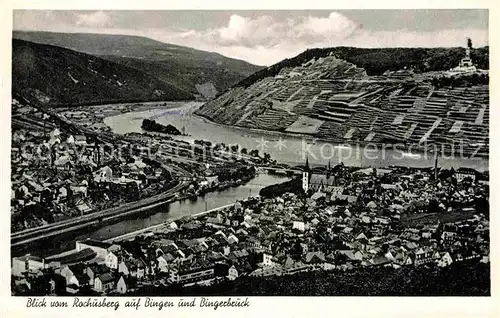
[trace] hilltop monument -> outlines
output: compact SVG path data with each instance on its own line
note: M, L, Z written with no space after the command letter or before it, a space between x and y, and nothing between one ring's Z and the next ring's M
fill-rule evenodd
M472 47L472 41L471 39L467 37L467 43L465 55L461 60L458 66L450 70L450 72L457 73L463 73L476 72L477 70L470 56L470 51Z

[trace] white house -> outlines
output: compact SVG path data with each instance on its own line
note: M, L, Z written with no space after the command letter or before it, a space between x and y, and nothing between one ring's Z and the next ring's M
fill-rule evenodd
M84 241L77 241L76 244L76 250L79 251L89 248L96 252L97 256L97 257L104 258L106 257L108 253L108 249L111 245L111 244L95 240L89 239L88 239Z
M344 190L344 187L340 186L333 186L328 188L328 189L331 193L331 195L337 197L343 194Z
M422 238L428 239L432 237L432 233L430 232L423 232L422 234Z
M453 263L453 260L451 256L447 251L437 262L437 265L440 267L446 267L452 264L450 263Z
M269 266L273 266L274 264L274 262L272 260L272 255L266 254L268 253L263 253L263 256L262 265L266 267Z
M173 230L177 230L178 228L178 226L176 222L172 222L169 224L169 228Z
M384 257L385 257L391 261L395 261L395 257L394 256L391 252L392 251L388 251L385 255L384 253Z
M112 170L109 166L105 166L99 170L97 174L94 178L95 181L98 182L112 182L113 178L113 174Z
M125 262L123 261L121 261L118 266L118 272L128 276L130 273L130 272Z
M74 137L74 143L77 145L85 145L89 144L87 142L87 137L84 135L77 135L75 136Z
M352 232L353 228L349 227L345 227L342 231L344 233L348 234Z
M28 254L21 257L17 257L13 258L12 265L12 275L17 276L22 276L22 273L27 272L35 272L42 269L46 267L45 264L45 260L42 258L34 256Z
M304 222L296 221L294 221L293 224L292 229L295 229L301 232L304 232L305 230L305 226Z
M362 216L361 221L366 224L372 223L371 222L371 218L368 216Z
M60 136L61 134L60 130L57 128L55 128L52 132L51 130L50 137L52 138L56 138Z
M114 288L114 277L109 273L105 273L95 278L94 283L94 289L99 292L102 292L110 290Z
M124 276L121 276L116 285L116 291L121 294L125 294L127 292L128 288L127 284L125 280Z
M109 268L114 269L118 269L118 256L113 252L108 252L105 259L105 265Z
M63 266L60 271L60 275L64 277L67 283L67 284L71 284L69 283L74 275L73 271L68 267L70 266Z
M169 270L169 264L170 264L175 261L174 257L170 254L169 253L161 255L157 259L158 267L159 271L164 272L168 272Z
M363 240L361 239L368 240L367 236L363 233L361 233L354 239L359 240Z
M372 209L372 210L377 208L377 204L373 201L370 201L367 205L368 208Z
M489 253L488 255L484 255L480 261L482 263L489 263L490 261Z
M406 256L403 260L402 265L413 265L413 261L411 257L412 256Z
M230 280L235 280L238 276L238 272L235 266L233 265L229 268L227 278Z
M384 224L386 225L390 223L390 219L386 217L375 217L375 222L378 222L380 224Z
M233 234L232 234L228 236L227 240L229 244L237 244L239 243L239 239Z
M433 256L432 251L428 248L419 248L415 253L415 258L414 265L417 266L423 264L428 263L433 261L432 256Z
M82 286L90 284L88 275L84 274L77 274L79 275L75 275L71 276L70 280L66 282L69 286L70 285Z

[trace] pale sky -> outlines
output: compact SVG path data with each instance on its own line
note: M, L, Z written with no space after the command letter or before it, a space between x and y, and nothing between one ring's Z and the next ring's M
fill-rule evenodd
M317 11L163 11L74 11L18 10L14 11L14 30L124 34L145 36L160 41L219 53L229 57L245 60L258 65L270 65L283 59L295 56L308 48L342 46L371 47L448 47L465 46L467 37L471 37L475 47L488 45L488 11L481 9L445 9L420 10L359 10Z

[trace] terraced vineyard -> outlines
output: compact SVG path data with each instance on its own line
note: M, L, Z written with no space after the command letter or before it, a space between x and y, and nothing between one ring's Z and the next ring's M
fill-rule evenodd
M251 128L306 134L338 142L369 142L400 143L422 147L437 145L446 152L452 149L471 155L488 157L489 137L489 85L472 85L461 87L434 88L431 80L436 74L414 74L410 71L387 72L377 76L368 76L365 70L331 55L311 60L296 67L283 67L276 76L265 77L246 87L234 87L205 105L196 113L218 123Z

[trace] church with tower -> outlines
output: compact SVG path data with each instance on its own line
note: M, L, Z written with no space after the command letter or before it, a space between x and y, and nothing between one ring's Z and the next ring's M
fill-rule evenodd
M308 157L306 157L305 169L304 169L302 177L302 186L305 192L311 190L314 192L322 191L326 191L328 187L334 186L335 177L333 176L330 161L329 161L327 166L326 171L320 171L310 168L309 164Z

